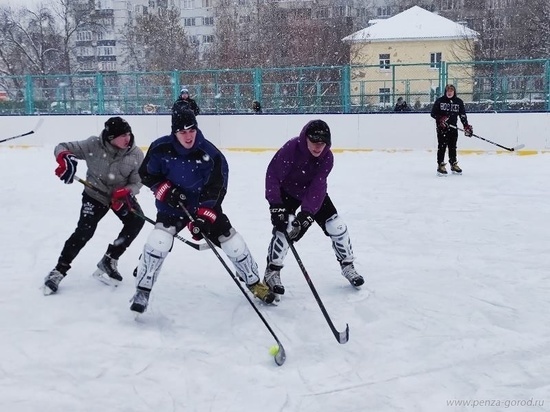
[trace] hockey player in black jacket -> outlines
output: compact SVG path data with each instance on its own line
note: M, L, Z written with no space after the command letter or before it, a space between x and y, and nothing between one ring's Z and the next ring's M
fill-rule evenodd
M201 111L198 105L195 100L190 97L189 90L185 87L183 87L180 92L180 96L174 103L172 107L172 113L177 113L183 110L187 109L192 111L195 116L199 115Z
M438 143L437 160L438 166L437 171L438 175L447 175L446 164L444 163L445 153L448 146L449 154L449 162L451 165L451 172L458 174L462 174L462 169L458 166L457 157L457 149L458 131L456 128L458 117L460 119L464 129L465 136L471 137L473 133L473 128L468 122L463 101L456 96L456 90L454 85L450 84L445 87L445 93L435 101L431 111L431 117L436 120L436 128Z

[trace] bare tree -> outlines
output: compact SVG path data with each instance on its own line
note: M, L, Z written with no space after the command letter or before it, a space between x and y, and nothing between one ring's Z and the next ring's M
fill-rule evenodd
M3 46L0 52L0 61L2 61L2 72L9 75L24 74L42 74L55 73L61 70L57 54L60 50L61 39L55 25L55 19L47 8L41 8L37 11L20 8L15 10L8 8L2 8L0 12L2 22L0 26L0 36Z
M126 43L127 53L127 61L139 70L152 71L168 71L194 68L197 64L197 50L188 43L185 30L181 24L180 13L176 8L169 9L159 8L157 14L150 13L137 17L135 23L127 25L122 32L123 37Z

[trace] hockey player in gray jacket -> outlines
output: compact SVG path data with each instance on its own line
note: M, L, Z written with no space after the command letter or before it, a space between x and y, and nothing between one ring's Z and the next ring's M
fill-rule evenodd
M116 239L109 245L105 254L97 265L97 270L92 274L104 283L116 285L123 279L117 269L118 259L137 236L144 225L144 220L130 211L133 210L142 213L135 197L142 185L138 171L144 157L143 152L135 145L134 138L130 125L120 117L112 117L105 122L105 127L99 136L92 136L85 140L61 143L55 147L54 152L58 166L54 173L66 184L72 184L76 173L77 160L84 160L87 165L86 180L98 190L85 186L82 196L82 204L79 221L74 232L65 243L55 267L45 278L44 293L49 294L57 292L60 282L67 274L72 262L80 251L93 236L99 222L111 208L122 223L123 227Z

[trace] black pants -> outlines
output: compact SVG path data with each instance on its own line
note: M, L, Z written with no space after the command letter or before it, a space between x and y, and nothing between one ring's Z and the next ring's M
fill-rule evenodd
M453 128L447 128L446 130L442 131L438 129L437 134L438 143L437 160L438 164L444 163L445 153L448 146L449 153L449 161L451 164L457 161L457 149L458 131Z
M313 216L318 225L319 225L328 237L325 227L326 221L331 217L338 213L333 203L328 194L326 194L322 204L320 208L317 213ZM297 208L301 205L301 201L292 197L286 193L282 191L282 197L283 203L285 207L290 214L295 214Z
M99 222L111 208L103 204L83 192L79 221L74 232L65 243L57 264L68 268L80 251L93 236ZM124 225L116 240L109 246L108 252L112 259L118 259L138 235L144 224L144 220L127 210L113 211ZM136 200L132 199L132 207L141 214L142 210Z

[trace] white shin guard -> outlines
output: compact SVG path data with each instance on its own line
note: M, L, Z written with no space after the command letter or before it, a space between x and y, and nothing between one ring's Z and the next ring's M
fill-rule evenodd
M351 242L346 224L344 222L338 215L334 215L325 222L325 229L332 241L333 248L338 261L342 263L349 263L353 262L354 258Z
M258 273L258 266L256 262L253 258L242 236L232 228L231 228L229 236L220 236L219 239L221 248L233 264L239 277L244 280L247 285L251 285L257 283L260 279Z
M154 229L149 235L139 262L136 278L136 286L140 289L151 290L157 278L165 258L171 249L173 244L173 240L176 230L174 227L165 228L162 224L156 224Z
M282 232L275 231L270 242L268 249L268 265L274 265L282 268L284 265L284 260L287 254L289 249L289 245L287 240L285 236Z

